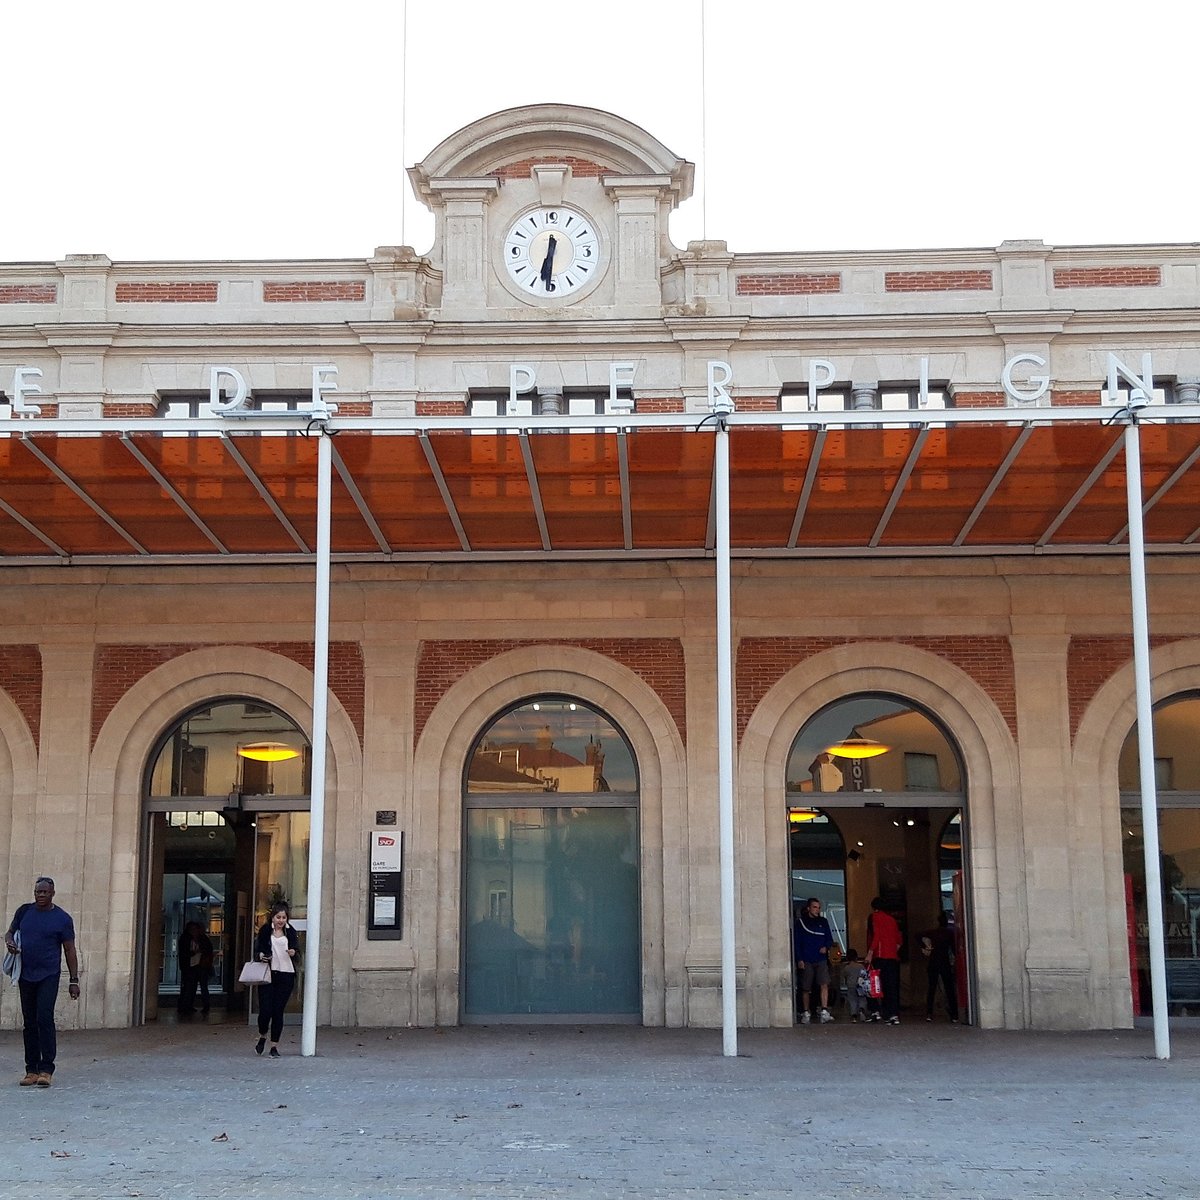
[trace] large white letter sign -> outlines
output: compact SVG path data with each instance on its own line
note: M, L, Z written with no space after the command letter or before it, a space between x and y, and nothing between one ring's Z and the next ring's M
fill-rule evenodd
M244 377L238 370L227 366L212 367L210 374L210 393L209 404L213 415L227 415L242 408L248 396L248 387ZM234 382L234 394L230 400L224 401L221 396L221 379L223 375Z
M636 367L635 363L610 363L609 378L609 411L613 413L623 412L627 413L633 411L633 401L631 397L618 397L618 389L623 381L631 390ZM624 380L620 379L622 374L628 377Z
M314 365L312 370L311 413L315 416L328 416L337 412L337 405L325 400L324 393L338 390L333 377L326 380L326 376L336 377L339 369L333 365Z
M1046 367L1046 360L1037 354L1025 352L1015 355L1006 362L1002 371L1001 382L1005 392L1015 403L1029 403L1037 401L1047 392L1049 385L1049 376L1032 376L1027 382L1034 387L1032 391L1019 387L1013 380L1013 369L1017 364L1028 363L1036 367Z
M836 378L836 368L832 362L822 359L811 359L809 366L808 389L808 409L814 412L817 408L816 394L818 390L828 387ZM825 377L822 379L817 377L819 372L823 372Z
M11 392L11 410L14 415L41 415L41 406L24 401L25 394L40 394L42 390L39 384L25 381L42 377L43 372L40 368L26 367L15 367Z
M1118 377L1126 382L1131 390L1131 404L1135 398L1133 393L1140 390L1143 394L1140 406L1152 403L1154 386L1151 354L1145 352L1142 357L1142 373L1140 377L1135 374L1111 351L1108 355L1108 402L1114 404L1118 403Z
M732 381L733 375L731 366L723 361L712 360L707 363L707 393L709 412L714 413L727 414L734 412L734 402L725 386ZM720 379L716 376L720 371Z
M536 373L533 367L525 364L511 364L507 415L517 415L517 394L532 390L536 383Z

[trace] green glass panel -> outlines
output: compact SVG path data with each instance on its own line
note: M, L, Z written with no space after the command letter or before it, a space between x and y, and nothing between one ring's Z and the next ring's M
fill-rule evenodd
M470 1014L640 1014L640 959L637 827L635 808L561 808L477 809L466 812L465 1013Z

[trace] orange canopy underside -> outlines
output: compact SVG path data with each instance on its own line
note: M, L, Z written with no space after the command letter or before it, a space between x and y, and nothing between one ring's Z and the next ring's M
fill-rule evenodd
M1072 547L1120 545L1126 534L1126 489L1121 427L1093 424L975 425L938 428L791 429L737 426L730 432L732 539L734 552ZM345 430L333 439L332 551L335 555L628 552L701 553L713 544L713 436L691 430L643 429L631 433L475 433L458 430L417 434ZM181 556L296 556L314 552L317 502L317 442L299 435L174 436L117 434L75 436L39 434L0 437L0 554L4 559ZM1190 544L1200 530L1200 424L1145 425L1141 428L1146 542L1158 546Z

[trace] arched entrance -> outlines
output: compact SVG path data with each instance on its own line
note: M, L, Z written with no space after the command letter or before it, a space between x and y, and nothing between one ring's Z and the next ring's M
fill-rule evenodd
M934 1018L970 1017L969 923L964 848L966 797L962 758L943 727L925 710L905 698L883 694L863 694L837 700L813 716L798 733L788 757L786 791L790 855L789 894L793 915L809 896L820 899L835 939L835 960L852 949L865 956L872 899L878 896L900 925L904 943L901 953L901 1006L918 1017L926 1014L931 957L922 950L947 938L934 933L945 926L953 932L954 1003L948 1003L943 983L935 992ZM852 986L851 972L834 970L831 991L834 996Z
M1158 800L1168 1017L1200 1017L1200 694L1186 694L1163 700L1154 708L1155 781ZM1125 891L1133 1013L1136 1018L1154 1016L1149 976L1147 911L1137 736L1136 728L1130 732L1122 748L1118 766Z
M466 1022L586 1020L593 1021L638 1021L641 1013L638 781L635 759L626 736L603 713L570 696L538 696L501 712L478 736L468 759L464 781L464 859L462 958L462 1019Z
M155 1019L164 1011L178 1011L182 1017L243 1010L249 996L235 981L255 933L273 902L286 902L303 939L306 922L311 753L308 740L293 720L271 706L251 697L225 697L192 708L163 734L149 758L143 789L142 877L140 887L140 980L135 992L135 1022ZM206 952L196 955L196 941L183 935L198 928ZM303 989L296 987L291 1007L298 1015Z

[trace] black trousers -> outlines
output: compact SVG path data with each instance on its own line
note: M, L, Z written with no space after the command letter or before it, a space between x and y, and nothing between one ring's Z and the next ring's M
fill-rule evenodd
M927 995L926 1006L927 1016L932 1017L939 982L941 983L944 993L947 1012L952 1021L958 1019L957 989L953 965L948 962L938 963L931 959L927 966Z
M181 968L180 994L178 1007L180 1012L185 1014L194 1012L197 988L199 988L202 1010L207 1012L210 1006L209 985L209 973L207 968L189 968Z
M259 1007L258 1022L258 1029L260 1036L266 1036L269 1028L271 1043L278 1043L282 1031L284 1012L295 985L296 976L294 972L273 971L271 983L259 987L258 992Z
M56 1034L54 1015L61 975L57 973L44 979L36 981L18 980L23 1020L25 1062L27 1073L54 1074L56 1053Z
M882 996L880 1001L882 1017L885 1021L892 1017L898 1017L900 1008L900 961L895 959L874 959L872 965L879 969L882 988Z

